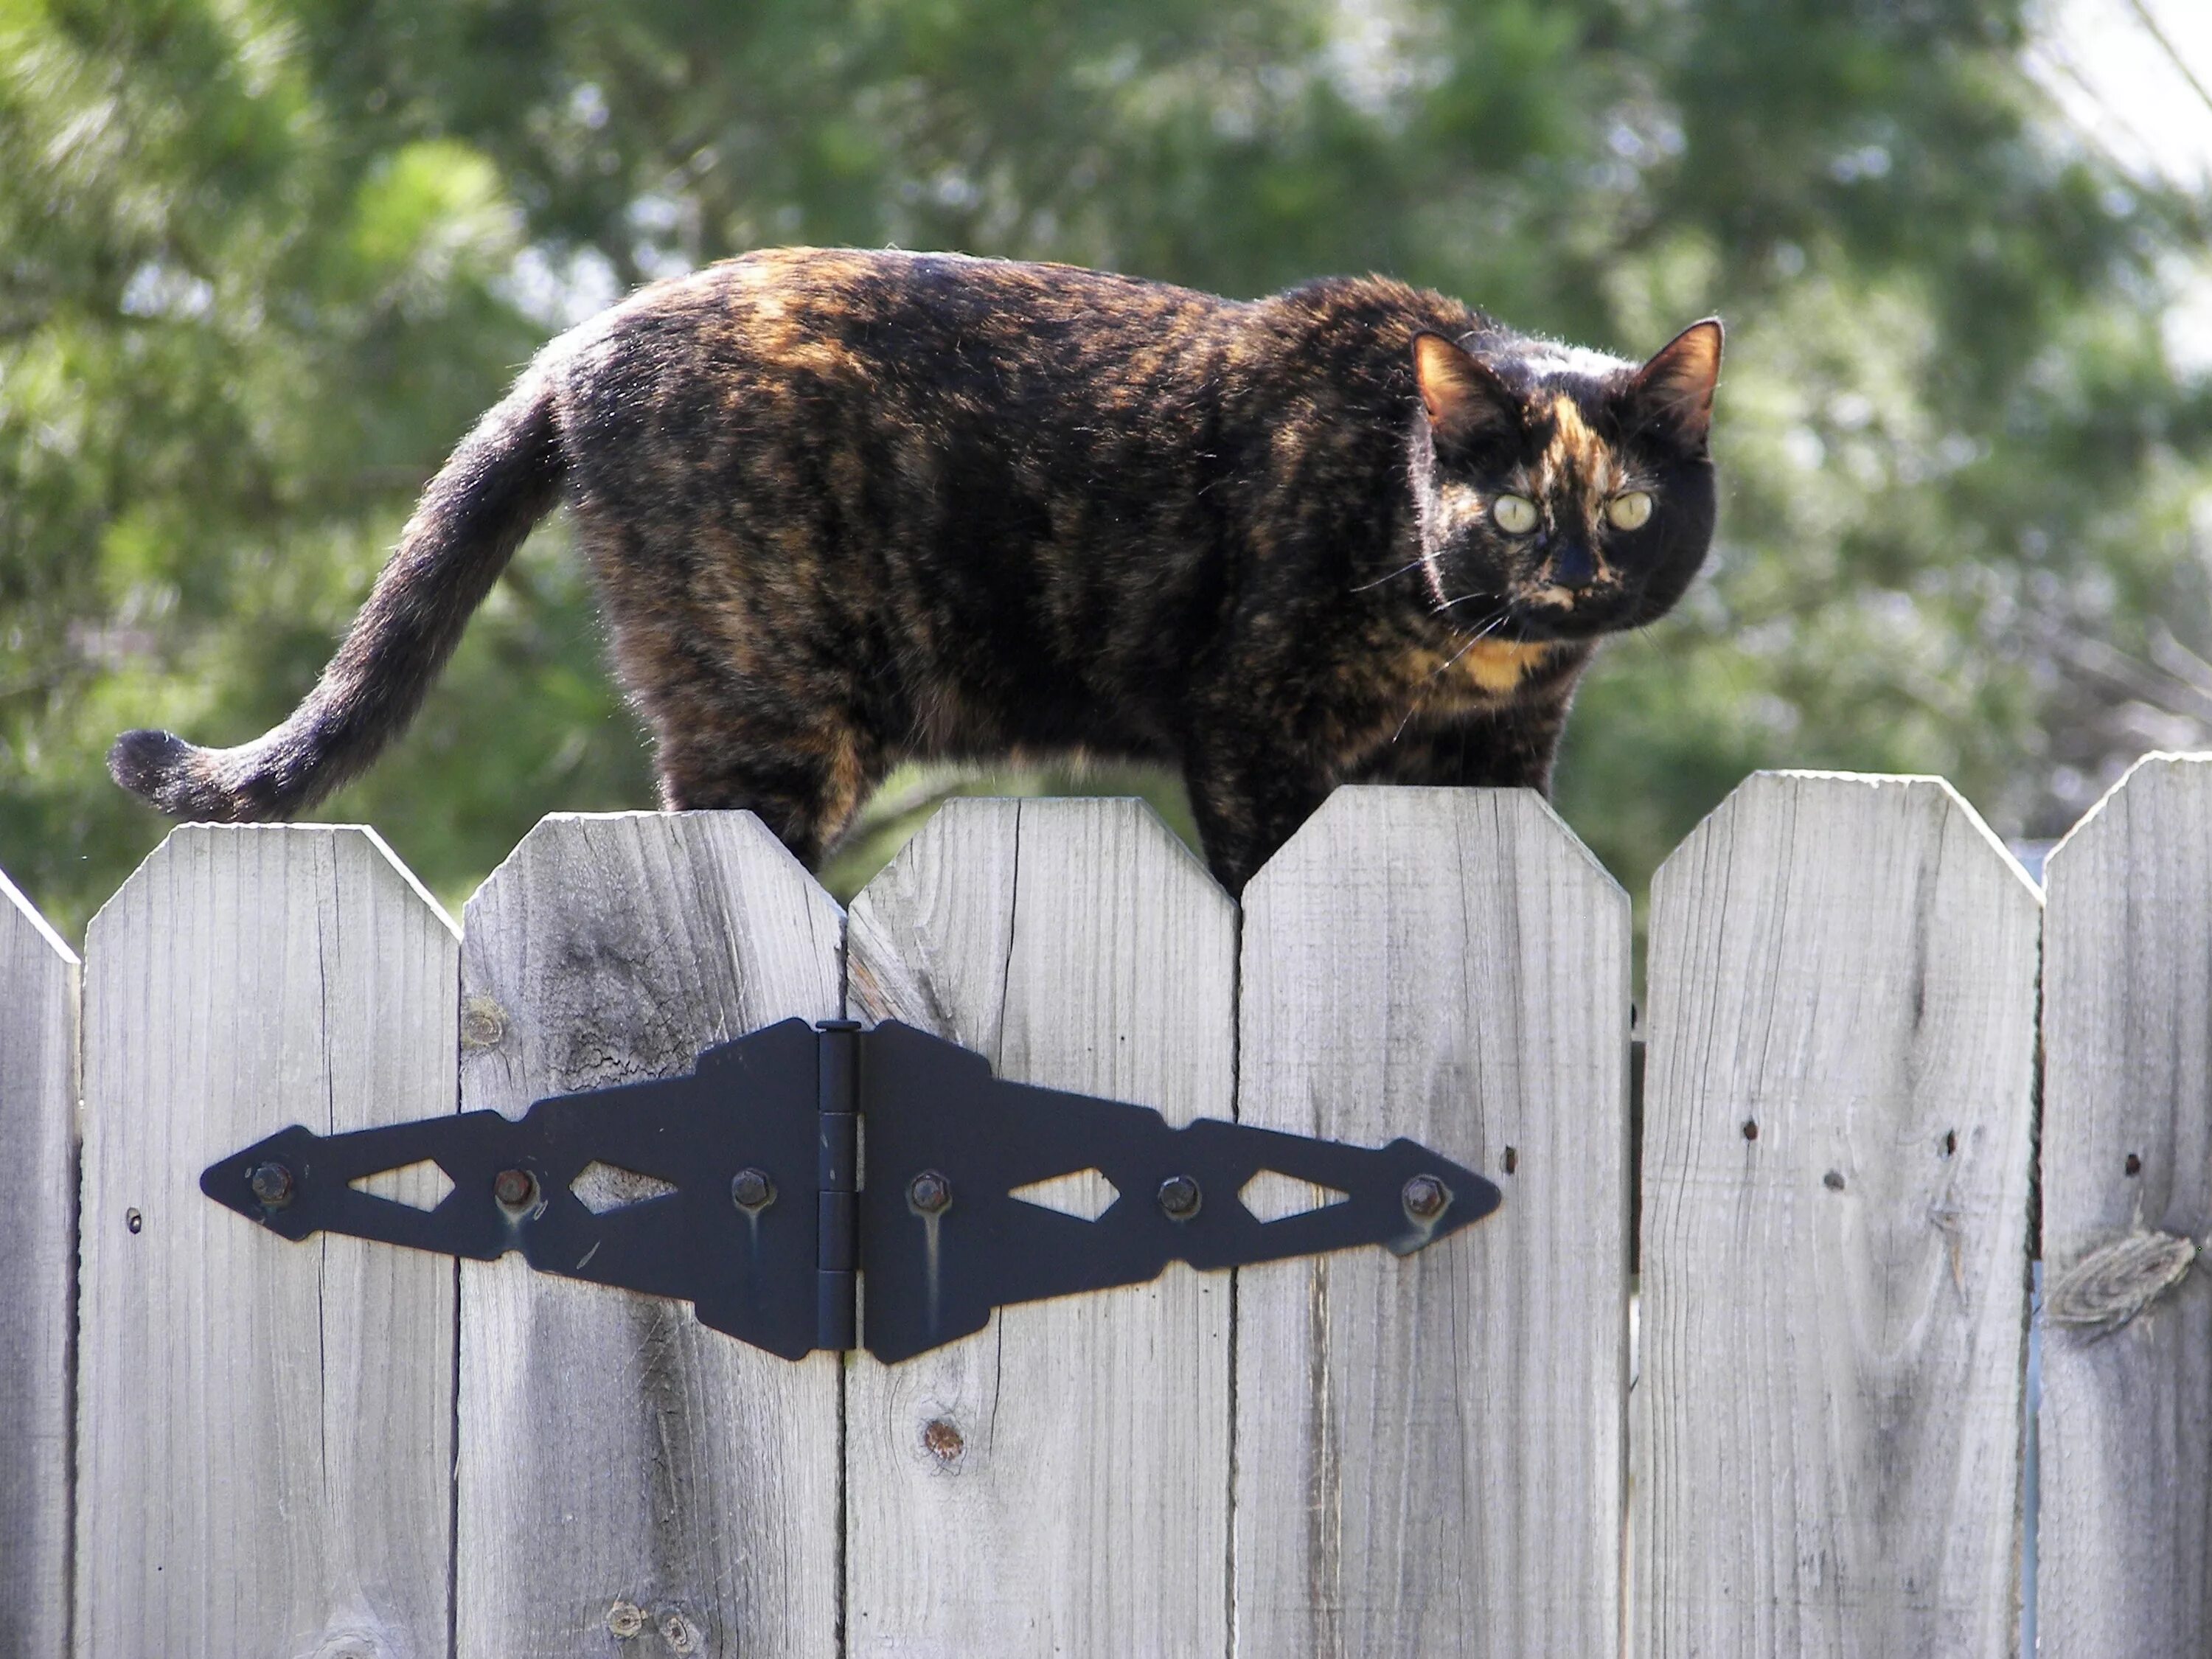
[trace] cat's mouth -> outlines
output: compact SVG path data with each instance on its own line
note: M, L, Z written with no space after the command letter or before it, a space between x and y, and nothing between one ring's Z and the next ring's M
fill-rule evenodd
M1515 596L1507 605L1494 637L1534 643L1584 640L1634 625L1634 597L1616 586L1599 593L1586 590L1565 600L1554 596L1558 590L1540 589Z

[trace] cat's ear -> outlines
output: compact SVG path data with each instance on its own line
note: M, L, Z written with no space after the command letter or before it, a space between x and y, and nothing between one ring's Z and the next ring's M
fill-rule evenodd
M1633 376L1629 394L1648 424L1665 432L1687 448L1702 451L1707 442L1713 398L1721 362L1723 331L1718 319L1710 318L1690 325L1656 354Z
M1433 430L1449 439L1509 438L1518 433L1522 422L1517 398L1491 368L1442 336L1425 331L1414 336L1412 349L1421 399Z

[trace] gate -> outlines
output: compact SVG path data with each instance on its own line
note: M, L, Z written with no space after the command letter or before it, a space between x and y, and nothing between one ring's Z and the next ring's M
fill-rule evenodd
M553 1655L1992 1655L2016 1650L2024 1596L2051 1654L2202 1653L2212 1611L2212 1294L2189 1267L2212 1209L2212 760L2150 760L2051 857L2048 901L1942 781L1770 774L1751 779L1669 859L1651 893L1641 1164L1631 1147L1631 903L1540 799L1522 792L1341 790L1233 903L1138 803L956 800L843 913L747 814L562 816L544 821L471 900L457 930L371 831L331 827L179 829L94 920L82 970L12 888L0 908L0 1653L406 1659ZM295 1121L325 1134L686 1072L704 1048L787 1018L899 1020L982 1053L1002 1078L1369 1146L1409 1136L1498 1183L1498 1213L1408 1259L1362 1249L999 1310L984 1332L893 1366L858 1352L782 1361L702 1327L686 1304L327 1235L289 1244L207 1200L198 1172ZM2022 1442L2037 1206L2059 1313L2044 1329L2039 1458ZM428 1207L446 1181L433 1164L376 1177L380 1194ZM1324 1198L1282 1181L1244 1200L1276 1214Z

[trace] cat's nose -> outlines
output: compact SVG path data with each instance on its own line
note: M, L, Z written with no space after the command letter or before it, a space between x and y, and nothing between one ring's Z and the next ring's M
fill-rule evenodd
M1577 544L1570 543L1559 548L1552 554L1547 572L1549 585L1574 592L1579 592L1590 586L1597 577L1597 564L1589 550Z

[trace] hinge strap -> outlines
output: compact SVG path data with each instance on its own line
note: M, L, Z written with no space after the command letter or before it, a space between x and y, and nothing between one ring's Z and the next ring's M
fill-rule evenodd
M848 1019L819 1022L819 1136L817 1147L817 1347L834 1351L857 1347L857 1214L856 1210L860 1022Z

